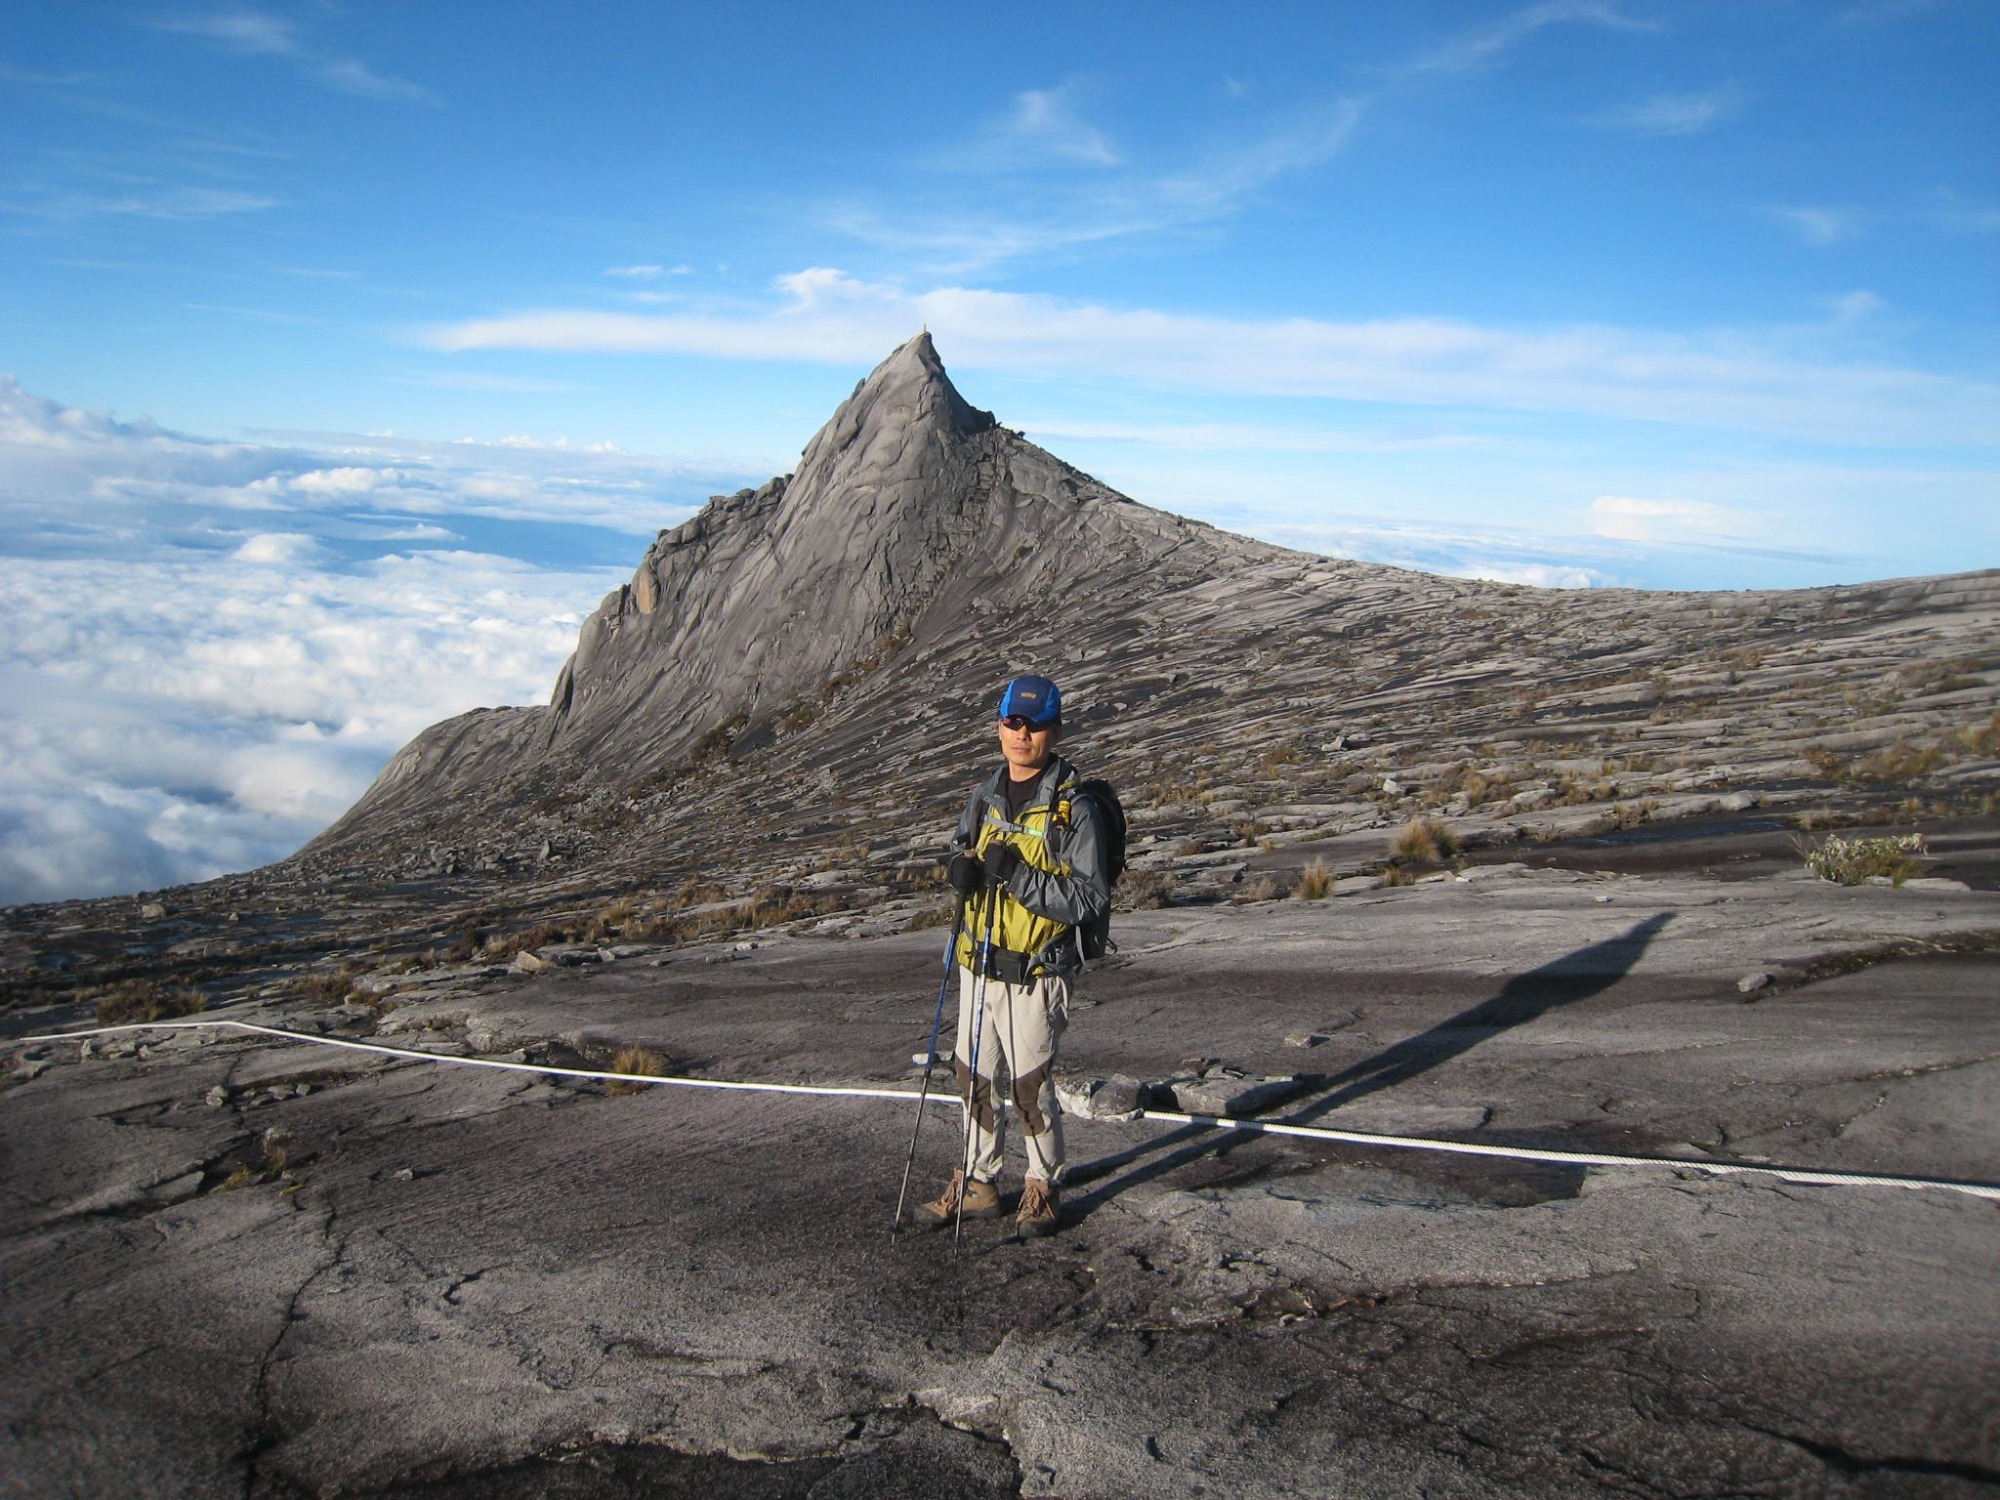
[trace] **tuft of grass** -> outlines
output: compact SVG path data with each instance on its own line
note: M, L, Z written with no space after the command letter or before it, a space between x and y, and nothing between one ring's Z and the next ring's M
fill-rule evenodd
M1275 874L1265 873L1245 887L1239 894L1232 898L1231 905L1255 904L1280 899L1288 893L1285 883Z
M121 980L95 997L95 1013L99 1025L133 1024L192 1015L206 1009L206 997L199 991L185 986L167 986L155 980Z
M1945 764L1947 757L1939 745L1920 745L1904 743L1883 747L1856 761L1847 772L1853 779L1865 781L1904 781L1928 774Z
M265 1132L261 1147L262 1163L240 1162L214 1187L212 1191L231 1191L247 1186L275 1181L286 1176L291 1138L289 1130L274 1128Z
M643 1047L626 1047L616 1055L609 1071L639 1077L665 1077L665 1062L655 1053ZM607 1085L607 1092L612 1095L643 1092L644 1084L613 1082Z
M1140 910L1164 908L1172 904L1171 892L1175 882L1172 876L1165 871L1126 871L1113 892L1115 910Z
M353 998L354 979L360 972L360 967L351 961L342 964L337 969L313 971L302 977L299 988L303 998L332 1005L342 1004Z
M905 933L946 927L951 923L954 906L953 900L935 900L921 905L912 914L903 927Z
M1296 893L1301 900L1316 901L1323 899L1331 893L1335 883L1333 875L1322 858L1314 857L1302 869Z
M1264 753L1260 766L1268 772L1303 762L1306 758L1306 750L1295 740L1286 740L1272 747Z
M1917 859L1927 851L1921 835L1849 839L1833 834L1816 844L1795 841L1805 867L1824 880L1850 886L1862 884L1871 877L1886 877L1899 885L1921 869Z
M1420 863L1436 863L1448 858L1457 851L1458 843L1447 825L1436 819L1420 816L1411 820L1392 840L1390 850L1392 856L1405 861Z

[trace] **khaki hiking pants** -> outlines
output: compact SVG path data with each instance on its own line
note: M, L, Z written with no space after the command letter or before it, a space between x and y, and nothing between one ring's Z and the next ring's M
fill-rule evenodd
M1067 980L1054 976L1019 985L977 977L961 965L955 1069L962 1099L968 1099L973 1122L968 1145L967 1175L983 1181L994 1181L1001 1169L1006 1116L994 1109L994 1097L1003 1061L1010 1080L1011 1102L1022 1123L1028 1176L1059 1182L1065 1161L1061 1113L1051 1075L1057 1044L1066 1023L1071 988ZM976 1051L976 1078L971 1064Z

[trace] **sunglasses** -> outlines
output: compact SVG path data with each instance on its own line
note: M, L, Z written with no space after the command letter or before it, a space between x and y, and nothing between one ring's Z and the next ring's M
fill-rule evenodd
M1025 729L1035 733L1047 733L1055 727L1053 723L1037 723L1019 715L1002 717L999 722L1008 730L1018 732Z

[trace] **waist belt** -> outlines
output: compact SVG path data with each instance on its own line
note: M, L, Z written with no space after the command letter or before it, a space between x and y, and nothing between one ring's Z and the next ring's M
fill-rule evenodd
M994 946L985 951L984 977L1019 986L1033 981L1031 970L1035 961L1032 955ZM975 972L978 972L978 955L975 953Z

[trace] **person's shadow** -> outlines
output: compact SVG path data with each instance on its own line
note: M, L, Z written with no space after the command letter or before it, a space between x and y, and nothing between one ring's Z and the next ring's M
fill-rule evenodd
M1654 936L1673 918L1673 912L1658 912L1618 936L1585 946L1508 980L1497 994L1330 1077L1324 1094L1279 1122L1304 1125L1359 1099L1390 1089L1457 1057L1496 1034L1532 1022L1553 1009L1573 1005L1607 990L1632 970ZM1256 1138L1255 1133L1189 1125L1149 1143L1074 1166L1065 1176L1071 1186L1104 1180L1099 1186L1065 1201L1066 1211L1085 1214L1122 1191L1158 1177L1205 1155L1223 1156ZM1119 1169L1141 1163L1128 1173Z

